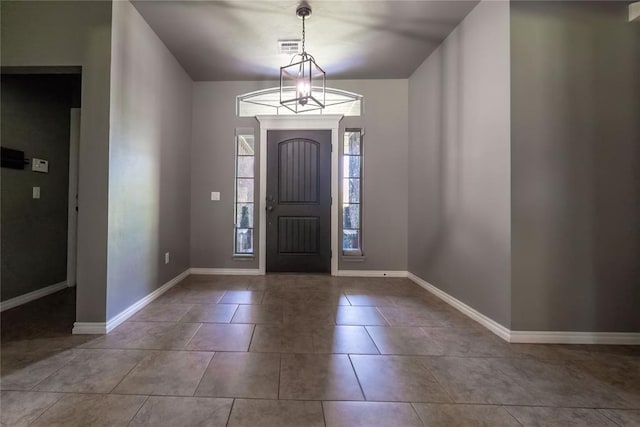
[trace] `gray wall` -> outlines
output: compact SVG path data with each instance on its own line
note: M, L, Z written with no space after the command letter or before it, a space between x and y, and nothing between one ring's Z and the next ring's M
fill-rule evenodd
M366 130L363 139L363 192L362 196L363 258L362 262L355 262L349 257L342 257L339 261L339 269L344 270L362 270L407 271L408 232L407 228L408 206L408 148L409 144L408 129L408 79L396 79L394 80L345 80L330 82L330 86L361 94L364 98L364 114L360 117L344 117L340 124L341 135L345 128L355 128L362 127ZM340 149L342 154L343 150L342 143Z
M21 170L1 168L2 287L0 299L5 300L48 286L66 281L67 230L70 121L70 107L77 107L80 93L80 75L3 75L1 79L1 141L3 147L24 151L27 158L35 157L49 161L49 173L32 172L30 163ZM32 187L41 187L41 199L32 199Z
M509 3L485 1L479 4L409 79L409 194L408 225L409 271L505 326L510 326L510 220Z
M627 23L627 2L513 2L511 26L512 90L512 169L513 243L512 330L640 331L640 50L640 23Z
M259 124L255 118L236 118L236 96L248 92L274 86L276 82L195 82L193 88L193 117L191 163L191 267L202 268L258 268L257 252L255 259L233 259L233 218L235 133L235 129L239 127L255 129L256 156L255 161L259 165ZM220 191L221 201L210 201L211 191ZM256 216L254 236L259 236L258 220ZM255 189L260 185L259 174L256 174Z
M109 117L109 93L111 34L111 1L71 2L3 1L0 10L2 22L1 31L1 64L5 67L82 66L82 117L79 156L79 187L77 301L77 320L84 322L104 322L106 318L106 300L108 185Z
M128 0L113 2L113 19L111 65L111 114L109 173L109 215L107 320L116 315L163 284L189 268L190 152L191 131L192 81L168 50ZM164 265L164 252L170 252L170 264Z
M330 81L327 85L359 93L365 97L365 116L360 118L350 117L342 119L341 127L365 127L364 150L364 258L362 262L340 262L340 269L385 270L407 270L407 232L406 228L407 208L407 160L408 156L407 117L407 80L402 80ZM258 259L238 260L233 258L234 132L237 127L254 127L257 144L259 139L259 123L253 118L237 118L235 111L235 99L237 95L277 85L277 82L196 82L194 86L191 194L191 267L204 268L258 268ZM216 202L210 200L210 191L221 191L221 200ZM256 189L260 185L256 179Z

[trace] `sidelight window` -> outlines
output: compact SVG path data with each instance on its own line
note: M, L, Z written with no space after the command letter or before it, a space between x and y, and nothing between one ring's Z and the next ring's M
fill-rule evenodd
M235 165L235 194L234 253L237 255L254 255L254 214L255 166L255 141L253 128L236 130Z
M342 167L342 241L342 246L344 255L362 255L362 194L362 133L361 129L346 129L344 135Z

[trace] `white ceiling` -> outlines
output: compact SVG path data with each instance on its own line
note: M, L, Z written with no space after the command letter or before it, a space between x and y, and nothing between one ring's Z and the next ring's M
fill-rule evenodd
M310 0L313 13L307 21L307 52L312 54L331 79L407 78L457 25L477 3L477 1L410 1L378 0L362 1ZM279 67L289 63L289 57L278 53L277 40L301 38L301 21L295 14L299 1L264 0L206 1L170 1L136 0L134 5L195 81L256 80L279 78Z

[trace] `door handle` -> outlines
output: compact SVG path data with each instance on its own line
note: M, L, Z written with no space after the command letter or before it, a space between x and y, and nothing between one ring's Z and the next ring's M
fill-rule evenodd
M269 212L273 211L274 207L273 209L273 206L267 206L266 210Z

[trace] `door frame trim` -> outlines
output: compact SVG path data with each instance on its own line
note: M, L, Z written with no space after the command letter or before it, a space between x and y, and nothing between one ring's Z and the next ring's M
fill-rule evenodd
M68 200L67 261L67 269L66 278L67 286L71 287L76 286L77 276L77 236L78 232L77 228L78 218L78 186L79 154L81 119L81 108L70 108L70 135L69 158Z
M331 248L332 252L331 263L331 275L336 276L338 272L338 261L339 255L338 242L338 229L339 159L339 124L344 115L292 116L261 115L256 117L260 125L259 153L260 157L259 174L260 178L259 201L259 241L258 245L259 251L259 274L266 274L266 197L267 175L267 130L330 130L332 150L331 157L331 195L332 199L331 212Z

